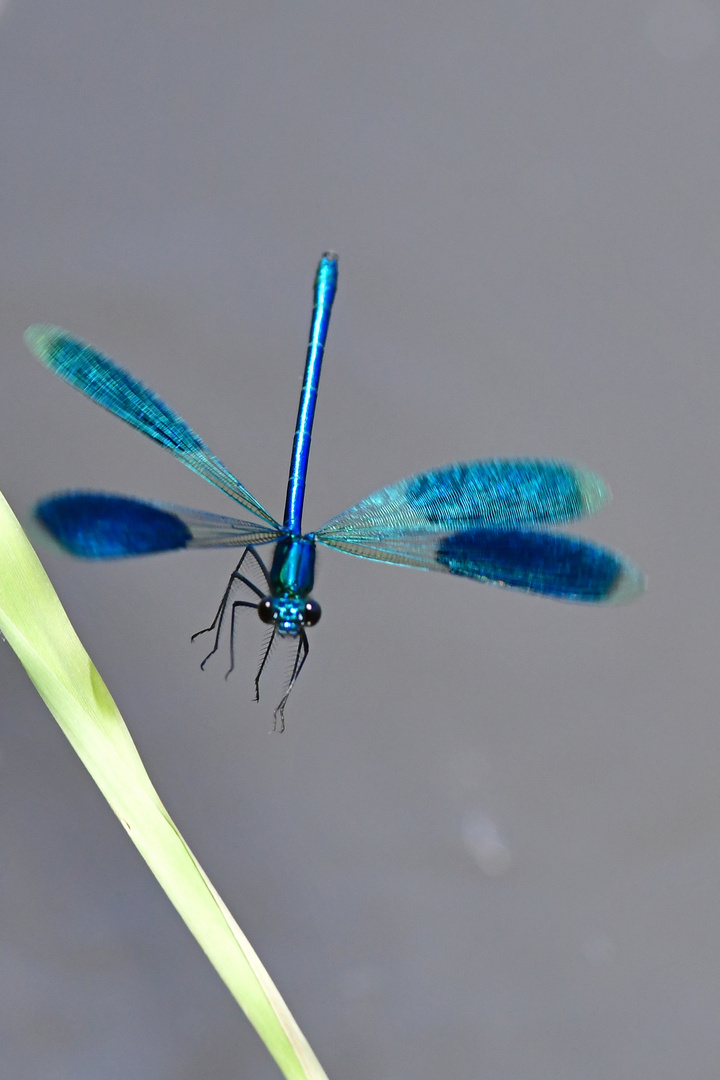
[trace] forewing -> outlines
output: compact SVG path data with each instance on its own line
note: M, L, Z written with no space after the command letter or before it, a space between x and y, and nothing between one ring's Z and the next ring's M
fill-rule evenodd
M355 542L432 533L451 533L479 529L519 529L569 521L592 513L608 500L610 494L601 479L587 470L560 461L537 459L499 459L456 463L410 477L377 491L323 525L315 536L325 542Z
M631 600L644 590L644 577L638 569L621 555L580 538L531 530L476 529L440 536L430 533L359 543L329 540L317 535L319 542L360 557L428 570L438 570L484 582L570 601L594 603L617 603Z
M76 556L89 559L120 558L194 547L233 547L267 543L277 540L280 534L277 530L255 523L168 504L145 501L126 496L94 492L67 492L47 497L36 506L35 515L42 525L65 550Z
M105 355L55 327L35 324L26 331L25 340L31 350L51 370L108 410L164 447L184 464L236 501L272 525L279 526L266 510L211 452L185 421L149 389Z

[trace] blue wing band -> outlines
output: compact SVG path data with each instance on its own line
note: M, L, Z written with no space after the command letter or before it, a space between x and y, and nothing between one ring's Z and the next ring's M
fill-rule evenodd
M407 478L376 492L323 525L315 534L321 541L356 542L417 534L457 532L480 528L519 528L564 522L592 514L610 498L603 481L593 473L559 461L526 459L455 463Z
M65 550L76 556L89 559L110 559L168 551L191 547L234 547L275 542L281 534L276 530L254 523L168 504L149 502L125 496L93 492L71 492L50 496L36 506L35 514L44 527Z
M594 603L628 601L643 587L642 578L632 566L615 553L582 539L560 534L514 530L479 530L444 537L437 547L436 558L439 565L453 574L566 600Z
M475 580L571 601L594 603L617 603L629 601L645 589L643 573L622 556L583 539L531 530L506 530L480 529L440 536L430 533L362 542L337 541L317 536L320 542L358 557L428 570L443 571Z
M265 521L278 528L278 523L250 493L209 450L195 432L168 406L149 389L106 356L56 327L36 325L25 331L26 344L47 367L92 399L164 447L189 468Z

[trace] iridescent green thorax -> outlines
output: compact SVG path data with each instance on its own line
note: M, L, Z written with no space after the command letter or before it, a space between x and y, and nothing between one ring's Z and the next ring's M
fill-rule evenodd
M270 583L272 596L286 596L294 598L305 598L310 594L314 583L315 545L311 539L287 537L277 543L270 572Z

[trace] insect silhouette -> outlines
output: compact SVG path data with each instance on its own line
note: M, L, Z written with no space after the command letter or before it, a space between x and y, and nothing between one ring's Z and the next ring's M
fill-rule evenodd
M57 375L161 445L184 464L261 520L252 522L183 507L104 492L71 491L48 496L36 506L37 518L62 547L75 556L91 559L120 558L185 548L243 547L212 624L198 634L214 633L213 646L201 666L218 650L223 626L230 620L230 674L234 664L235 616L239 608L254 608L271 630L255 680L255 700L259 700L260 681L276 636L298 641L284 694L275 710L275 726L283 730L285 705L309 654L307 630L319 621L322 609L311 596L317 543L366 559L438 571L556 598L597 604L629 600L644 590L644 575L622 556L581 538L545 531L545 527L593 514L610 496L601 479L585 469L556 460L504 459L454 463L409 477L373 493L311 533L302 533L302 514L312 430L319 380L338 275L338 256L327 252L320 260L315 280L312 320L291 459L283 521L277 521L212 453L183 419L139 381L101 353L56 327L33 325L24 335L31 350ZM248 559L260 570L266 588L261 589L244 573ZM268 543L276 545L269 569L255 549ZM247 588L254 599L234 599L236 584Z

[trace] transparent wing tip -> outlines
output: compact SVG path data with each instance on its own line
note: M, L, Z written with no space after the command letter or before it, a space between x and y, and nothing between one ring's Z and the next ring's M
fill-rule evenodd
M66 331L58 327L44 324L34 324L25 331L24 338L26 344L33 353L45 363L51 363L53 354L59 340L68 336Z
M591 515L609 502L611 498L610 490L606 484L600 477L588 470L575 467L574 472L582 508L580 516Z
M605 603L613 605L626 604L636 599L646 590L647 584L646 575L630 562L624 560L614 586Z
M613 605L626 604L638 598L647 588L647 579L643 572L632 563L620 556L620 569L614 585L604 602ZM584 514L591 515L611 500L611 493L609 487L600 477L588 470L576 467L576 480Z

